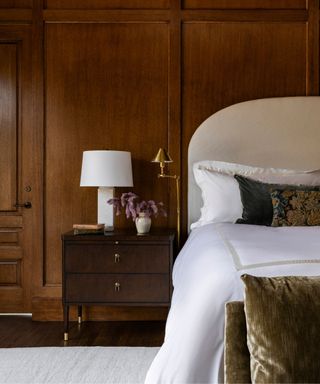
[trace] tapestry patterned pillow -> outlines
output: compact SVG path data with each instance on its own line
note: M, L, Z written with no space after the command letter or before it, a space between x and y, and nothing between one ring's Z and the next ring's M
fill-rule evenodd
M237 175L234 175L239 185L241 200L243 207L242 218L239 218L236 222L240 224L250 224L271 226L273 218L273 207L271 199L270 192L277 190L282 191L286 190L318 191L320 190L319 186L294 185L278 184L273 184L263 183L259 181Z
M273 216L272 225L273 227L284 226L315 226L320 225L320 191L312 190L271 190L271 197L273 209Z

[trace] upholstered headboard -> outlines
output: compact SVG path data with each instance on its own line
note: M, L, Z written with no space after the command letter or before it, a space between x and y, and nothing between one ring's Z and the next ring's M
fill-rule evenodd
M188 159L188 225L200 217L201 199L201 193L194 180L192 169L194 163L201 160L217 160L264 167L273 167L306 170L320 168L320 97L285 97L279 98L261 99L235 104L216 113L203 122L195 132L189 144Z

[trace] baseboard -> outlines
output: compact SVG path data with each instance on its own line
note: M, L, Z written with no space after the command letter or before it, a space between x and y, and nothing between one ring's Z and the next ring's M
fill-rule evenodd
M166 320L168 312L168 307L135 307L105 306L89 307L83 306L83 320L100 321L147 321ZM32 319L36 321L63 321L63 316L61 298L52 298L34 297L32 301ZM70 321L77 321L77 309L75 306L70 308Z

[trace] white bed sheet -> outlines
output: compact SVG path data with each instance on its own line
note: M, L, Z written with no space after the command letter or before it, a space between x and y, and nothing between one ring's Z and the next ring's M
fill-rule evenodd
M311 276L320 275L320 227L293 227L271 228L262 226L226 224L210 224L193 230L175 262L173 273L174 291L170 311L167 319L165 341L151 365L146 378L146 384L169 383L181 384L194 383L223 383L223 348L224 326L224 306L227 301L243 300L243 285L239 277L244 273L260 276L300 275Z

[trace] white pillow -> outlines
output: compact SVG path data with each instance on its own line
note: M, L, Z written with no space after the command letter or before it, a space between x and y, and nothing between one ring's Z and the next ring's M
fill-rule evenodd
M234 179L234 175L236 174L256 180L268 183L286 184L293 185L320 185L320 170L305 171L301 171L285 169L254 167L245 165L215 161L203 161L194 163L193 170L196 183L200 187L202 194L203 206L201 209L201 215L199 220L191 225L191 229L211 223L222 222L230 222L234 223L237 219L242 217L242 211L243 209L238 182Z
M202 192L203 207L201 209L201 216L199 220L191 225L191 229L211 223L224 222L235 222L238 218L242 217L243 206L241 200L239 187L238 183L233 176L217 172L199 169L196 167L194 170L195 179Z
M201 161L194 164L193 169L202 169L226 174L233 176L236 174L256 180L268 183L272 183L296 185L320 185L320 169L314 170L302 171L298 170L275 168L266 168L249 166L240 164L206 160L207 161Z

